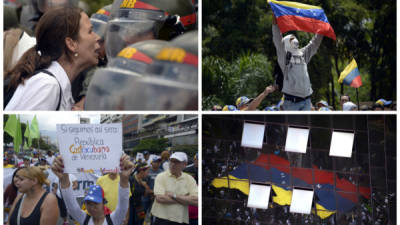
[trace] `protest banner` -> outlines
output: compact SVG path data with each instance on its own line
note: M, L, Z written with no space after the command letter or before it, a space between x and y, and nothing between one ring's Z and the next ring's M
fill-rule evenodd
M122 124L57 124L57 134L60 153L64 159L65 173L94 173L119 172L119 161L122 154Z

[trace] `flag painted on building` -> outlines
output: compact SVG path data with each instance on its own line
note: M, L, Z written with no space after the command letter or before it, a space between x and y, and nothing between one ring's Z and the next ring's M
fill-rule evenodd
M323 35L328 37L336 41L336 36L334 31L327 18L324 11L321 7L294 2L286 1L268 0L268 4L269 3L276 18L278 26L282 34L283 33L294 30L309 32Z
M306 188L313 188L316 196L316 206L317 212L315 212L320 218L325 219L338 211L346 213L351 211L356 205L358 201L357 185L348 180L339 177L332 172L319 169L315 166L312 168L290 168L290 162L282 157L272 154L262 154L252 163L245 163L240 165L229 173L227 177L216 178L212 181L212 185L217 188L227 188L236 189L248 195L250 182L266 182L271 183L274 194L271 200L280 205L290 205L291 201L292 191L291 187L296 186ZM358 192L364 197L370 199L370 188L360 186Z
M338 82L356 88L360 88L358 87L362 86L362 82L359 70L356 62L354 58L349 65L347 65L345 69L341 72Z

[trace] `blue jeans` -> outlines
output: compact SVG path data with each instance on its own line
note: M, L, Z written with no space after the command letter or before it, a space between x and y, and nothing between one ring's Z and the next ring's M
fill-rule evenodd
M289 100L284 99L283 109L286 111L310 111L311 109L311 99L309 98L302 101L296 102L296 103Z

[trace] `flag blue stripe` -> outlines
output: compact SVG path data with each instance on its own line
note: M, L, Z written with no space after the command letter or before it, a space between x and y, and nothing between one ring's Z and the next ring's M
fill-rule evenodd
M271 2L270 4L273 11L276 17L291 15L292 16L298 16L303 17L310 18L322 21L326 23L329 23L327 18L323 10L324 9L304 9L294 8L277 4L275 4Z
M350 85L355 78L360 75L360 73L357 67L355 68L344 78L343 83L346 85Z

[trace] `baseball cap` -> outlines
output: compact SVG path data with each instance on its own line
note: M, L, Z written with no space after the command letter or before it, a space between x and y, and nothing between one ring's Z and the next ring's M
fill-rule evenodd
M143 154L146 155L150 153L148 151L144 151Z
M238 111L236 107L232 105L225 105L222 110L223 111Z
M322 106L328 107L329 106L327 102L323 100L320 100L317 104L318 107L318 104L322 104Z
M173 158L179 160L181 162L185 161L186 163L187 161L187 157L186 153L182 152L177 152L173 153L170 157L171 160Z
M152 158L152 162L157 161L161 161L161 157L157 156L155 156Z
M97 203L102 203L104 198L104 192L100 185L91 185L89 188L87 195L84 197L84 201L91 201Z
M236 101L236 105L238 109L239 108L246 104L250 103L250 102L254 100L252 99L250 99L245 96L243 96L239 97Z
M383 106L387 106L393 103L391 102L393 101L382 99L380 99L376 101L376 103Z

